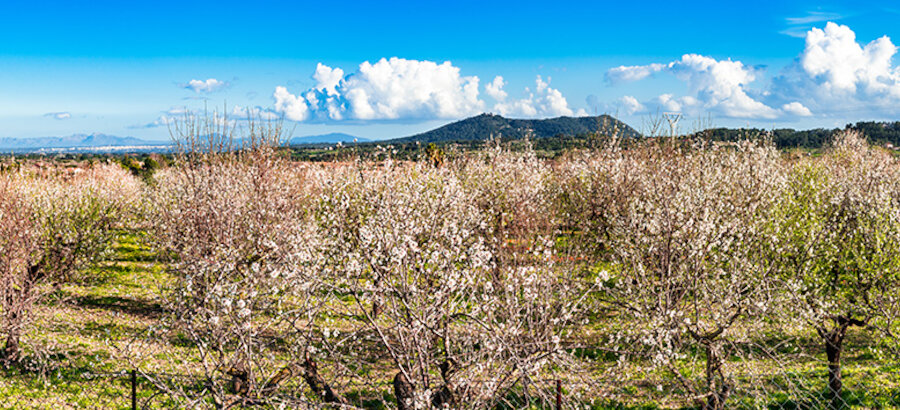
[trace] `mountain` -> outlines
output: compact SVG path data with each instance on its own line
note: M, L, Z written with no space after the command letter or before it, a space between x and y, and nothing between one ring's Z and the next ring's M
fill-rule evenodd
M363 142L368 142L372 140L343 133L328 133L330 134L314 135L301 137L297 137L290 139L290 145L317 144L334 144L339 142L344 143Z
M89 151L117 151L128 148L133 148L137 150L162 149L169 145L169 141L153 141L140 139L132 137L121 137L99 133L91 134L74 134L69 136L55 137L21 138L0 138L0 152L44 152Z
M533 138L548 138L562 135L573 136L600 131L603 134L611 134L614 129L618 129L619 134L624 137L635 137L640 135L635 129L609 115L604 115L592 117L561 117L545 119L510 119L497 115L487 113L455 122L423 133L407 137L390 140L392 142L435 142L485 140L492 136L516 139L523 137L530 131Z

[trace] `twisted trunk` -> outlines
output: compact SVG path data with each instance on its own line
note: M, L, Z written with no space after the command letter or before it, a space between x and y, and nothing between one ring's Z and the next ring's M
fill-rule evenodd
M5 327L6 339L4 347L0 352L0 357L4 365L8 366L18 364L22 357L20 345L20 341L22 333L22 324L27 305L31 303L32 291L33 285L36 281L41 280L44 262L43 261L29 267L26 272L26 276L20 286L18 290L7 294L4 308L7 312Z
M373 320L377 319L380 315L382 311L383 298L381 294L381 287L382 281L380 277L379 277L374 280L374 285L375 291L373 295L372 304L372 310L371 314Z
M432 394L431 401L433 407L437 408L441 408L445 406L453 407L456 403L456 398L454 392L453 385L450 379L450 375L453 370L453 362L446 360L440 364L440 370L444 384L436 392Z
M415 395L414 388L402 371L397 373L393 381L394 391L398 406L398 410L415 410L414 395Z
M301 371L302 376L313 392L317 395L324 398L324 402L338 404L348 404L347 400L341 395L336 393L332 388L318 372L316 363L311 357L307 356Z
M245 366L240 364L226 372L233 377L229 392L237 396L224 407L243 403L247 405L262 405L267 404L269 399L283 382L298 376L304 380L316 396L321 397L325 403L341 405L350 404L344 397L334 391L330 385L318 372L316 362L308 355L304 360L292 363L282 368L260 388L258 392L252 391L250 376Z
M818 332L824 341L825 347L826 357L828 361L828 388L827 397L829 401L829 409L835 410L844 408L844 404L842 396L842 374L841 357L843 349L843 342L845 338L847 329L854 324L862 325L862 322L857 321L844 316L840 316L833 318L835 326L829 330L819 329Z
M9 366L10 365L16 364L21 360L20 339L20 331L18 326L11 326L7 331L7 336L4 348L0 354L5 365ZM16 317L16 314L12 315Z
M722 373L723 358L720 344L710 341L705 344L707 389L709 396L703 406L703 410L723 410L730 391L730 387L726 382Z
M826 354L828 362L828 386L829 408L835 410L843 408L842 391L841 358L843 346L843 332L830 332L829 337L826 338Z

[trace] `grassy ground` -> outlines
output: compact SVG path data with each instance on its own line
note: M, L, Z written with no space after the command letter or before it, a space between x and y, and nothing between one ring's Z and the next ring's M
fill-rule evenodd
M91 270L85 282L66 285L46 298L34 311L26 343L26 368L0 369L0 409L34 408L49 409L92 408L131 408L130 365L122 348L159 321L163 312L156 300L160 286L172 281L153 253L142 243L141 235L130 231L119 231L110 257ZM732 405L750 408L796 409L821 408L824 402L825 372L820 351L815 350L815 340L810 339L812 356L794 358L787 363L777 364L760 359L733 363L732 368L747 375L737 390L754 399L736 398ZM580 390L582 404L599 409L645 409L682 407L684 402L672 401L671 397L678 394L678 386L663 373L655 374L638 373L627 383L604 382L604 370L616 360L611 354L583 354L597 360L593 380L581 384L574 380L564 381L566 393ZM873 342L860 331L851 335L845 361L846 399L851 408L900 408L900 366L886 366L871 347ZM185 347L174 344L159 344L158 339L147 338L143 347L149 354L144 371L186 373L185 364L170 361ZM389 395L389 372L375 369L369 376L386 378L377 384L382 391L350 391L344 393L367 407L383 407L383 400L368 401L364 398ZM156 391L146 379L138 378L138 401L154 408L177 407ZM525 402L512 392L509 407L521 407ZM545 383L540 388L552 393L553 385ZM546 407L554 405L545 401L532 407ZM756 391L747 391L749 385Z
M24 369L6 369L0 375L0 408L131 408L131 389L128 364L115 358L115 344L152 326L161 309L154 301L155 285L166 282L164 269L154 262L154 255L143 246L138 235L123 231L118 234L111 256L86 275L90 279L81 283L65 285L60 290L48 295L32 314L32 325L26 339L26 357ZM147 397L152 393L145 384L139 387L139 396Z

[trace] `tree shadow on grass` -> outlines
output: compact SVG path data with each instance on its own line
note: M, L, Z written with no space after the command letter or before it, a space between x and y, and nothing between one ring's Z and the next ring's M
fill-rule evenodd
M148 318L154 319L159 317L163 313L163 309L158 303L145 301L131 298L116 296L108 296L85 295L71 297L71 302L77 306L92 309L99 309Z

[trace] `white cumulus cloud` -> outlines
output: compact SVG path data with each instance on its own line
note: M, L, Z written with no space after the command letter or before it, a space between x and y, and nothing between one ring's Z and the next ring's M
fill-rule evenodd
M494 110L504 116L523 117L551 117L560 116L587 115L584 109L576 111L569 107L568 102L559 90L549 87L550 78L546 82L539 74L536 78L534 91L526 88L526 97L510 101L502 100L495 104ZM501 77L499 83L495 77L496 88L491 92L505 97L506 93L502 90L503 82Z
M508 95L503 89L506 84L502 76L496 76L493 81L485 85L485 92L494 99L498 101L504 101Z
M309 108L306 101L303 97L299 97L292 95L284 86L277 86L273 96L275 100L275 109L276 111L284 114L285 118L294 121L305 121L309 116Z
M739 61L728 60L717 60L713 58L696 54L686 54L678 61L673 62L670 69L676 76L686 82L689 89L706 110L719 112L726 117L741 118L756 118L771 119L777 116L777 111L748 95L747 86L756 79L754 72Z
M656 73L670 68L671 65L655 63L654 64L634 66L621 66L612 68L606 72L606 77L607 81L613 84L616 84L624 82L631 82L641 80L650 76Z
M44 117L48 117L53 118L57 120L64 120L69 119L73 116L68 112L52 112L44 114Z
M666 64L652 64L644 66L620 66L607 71L607 78L613 83L625 81L636 81L658 72L669 72L687 84L690 94L679 98L669 94L662 94L657 99L657 105L667 111L679 111L691 109L695 115L700 111L715 112L726 117L739 118L772 119L778 115L778 111L751 96L748 87L756 78L755 71L741 62L729 59L720 60L697 54L685 54L679 59Z
M819 80L820 86L832 93L846 93L850 94L861 91L867 94L875 94L900 91L898 84L900 77L891 64L892 56L897 52L897 48L886 35L863 46L857 43L855 34L849 27L829 22L824 29L813 28L806 37L806 47L800 59L803 70L813 78Z
M336 89L344 75L344 71L339 68L334 68L318 63L313 78L317 82L316 89L320 91L324 91L328 96L333 96L338 94Z
M646 111L646 107L634 97L629 95L625 95L619 99L619 103L621 107L626 115L632 115L636 113Z
M228 87L229 83L227 82L218 80L214 78L210 78L206 80L201 80L193 79L187 83L182 85L183 88L192 90L196 93L211 93Z
M799 102L794 102L785 104L780 108L783 112L793 116L804 117L812 116L812 113L809 109Z
M886 35L867 43L859 42L850 27L830 22L823 28L813 28L806 33L805 47L793 64L786 67L772 81L770 92L773 103L789 104L796 101L807 107L811 114L828 117L854 117L861 113L891 117L900 114L900 69L891 63L898 49Z
M346 75L340 68L332 68L319 63L313 77L316 82L315 87L295 95L282 86L277 87L273 95L276 111L284 113L287 119L296 121L311 120L340 120L345 119L364 120L441 119L454 119L479 113L484 109L484 102L479 99L479 79L475 76L462 76L459 69L448 61L440 64L429 61L411 60L396 58L382 59L373 64L368 61L360 64L357 71Z
M764 89L752 89L752 85L762 73L755 68L730 59L721 60L697 54L685 54L680 59L664 64L653 64L642 66L618 66L606 72L610 84L641 80L657 73L668 72L687 85L688 94L680 97L665 93L651 100L638 102L646 107L656 107L668 111L680 111L694 115L707 113L732 118L761 119L792 119L817 116L824 118L853 118L861 114L894 117L900 113L900 68L892 63L898 49L888 36L883 36L867 43L858 40L854 31L849 26L828 22L821 28L811 28L805 32L805 45L795 61L780 70ZM831 16L824 14L811 14L805 17L788 21L793 24L809 24ZM617 101L629 111L638 100Z

